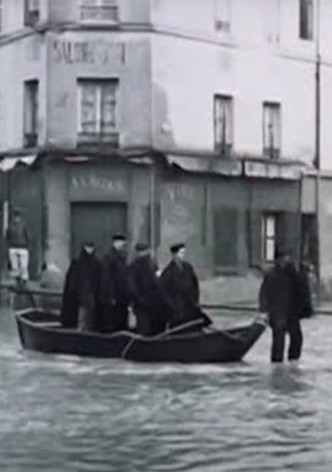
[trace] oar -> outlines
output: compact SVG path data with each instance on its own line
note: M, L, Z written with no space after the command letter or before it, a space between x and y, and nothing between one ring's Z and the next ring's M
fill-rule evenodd
M198 318L193 320L174 327L174 328L167 329L164 332L150 338L151 339L155 340L156 339L160 339L168 335L175 334L180 332L188 328L189 328L201 325L205 323L205 319L202 317L203 318Z

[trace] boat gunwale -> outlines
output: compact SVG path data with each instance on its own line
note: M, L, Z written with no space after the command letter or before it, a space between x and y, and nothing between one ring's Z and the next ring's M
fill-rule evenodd
M122 335L134 340L148 343L157 342L165 342L197 339L198 338L209 338L219 336L227 339L235 343L241 344L245 344L247 340L236 338L238 337L232 335L231 331L235 330L247 330L258 324L263 324L254 319L250 324L223 330L216 329L209 332L198 332L183 334L170 334L168 335L164 332L152 337L147 337L128 331L121 331L114 333L82 332L74 329L62 328L59 319L59 328L50 327L38 325L38 322L33 321L26 318L29 313L41 313L59 316L59 313L51 310L47 311L41 308L27 308L16 312L15 315L18 322L23 323L36 330L41 332L65 334L79 336L79 337L109 340L120 337Z

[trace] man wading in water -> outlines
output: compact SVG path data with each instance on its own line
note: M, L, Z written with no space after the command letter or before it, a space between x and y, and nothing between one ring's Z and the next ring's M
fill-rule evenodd
M310 317L313 312L309 286L304 279L298 272L294 264L291 259L289 252L276 253L276 261L275 265L271 271L265 275L259 294L259 306L261 312L267 313L270 326L272 330L271 362L283 362L285 346L286 334L289 333L290 341L288 352L288 360L298 360L301 356L303 340L303 336L301 328L300 319L306 317Z

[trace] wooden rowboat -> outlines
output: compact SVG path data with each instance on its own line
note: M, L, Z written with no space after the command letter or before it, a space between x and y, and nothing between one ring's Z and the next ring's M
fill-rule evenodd
M60 323L58 315L41 309L31 308L17 312L16 317L19 335L23 348L46 353L75 355L99 358L116 358L142 362L170 362L193 363L216 363L240 361L264 332L266 325L263 320L258 319L245 326L224 330L209 329L205 332L181 333L181 328L175 332L166 332L153 337L144 337L128 331L110 334L90 333L82 333L74 329L63 328Z

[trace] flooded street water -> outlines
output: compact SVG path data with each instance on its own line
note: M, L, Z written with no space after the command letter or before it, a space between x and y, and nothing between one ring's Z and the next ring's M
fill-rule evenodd
M330 447L332 436L332 317L323 316L304 321L305 347L303 359L299 365L271 366L268 361L270 333L266 333L242 363L218 366L138 365L115 361L68 358L23 352L19 346L13 316L9 313L1 312L0 325L0 370L1 378L0 401L0 470L8 472L42 472L177 471L210 472L255 471L331 471L332 451ZM231 319L219 317L219 322L229 325ZM242 319L235 315L235 325Z

